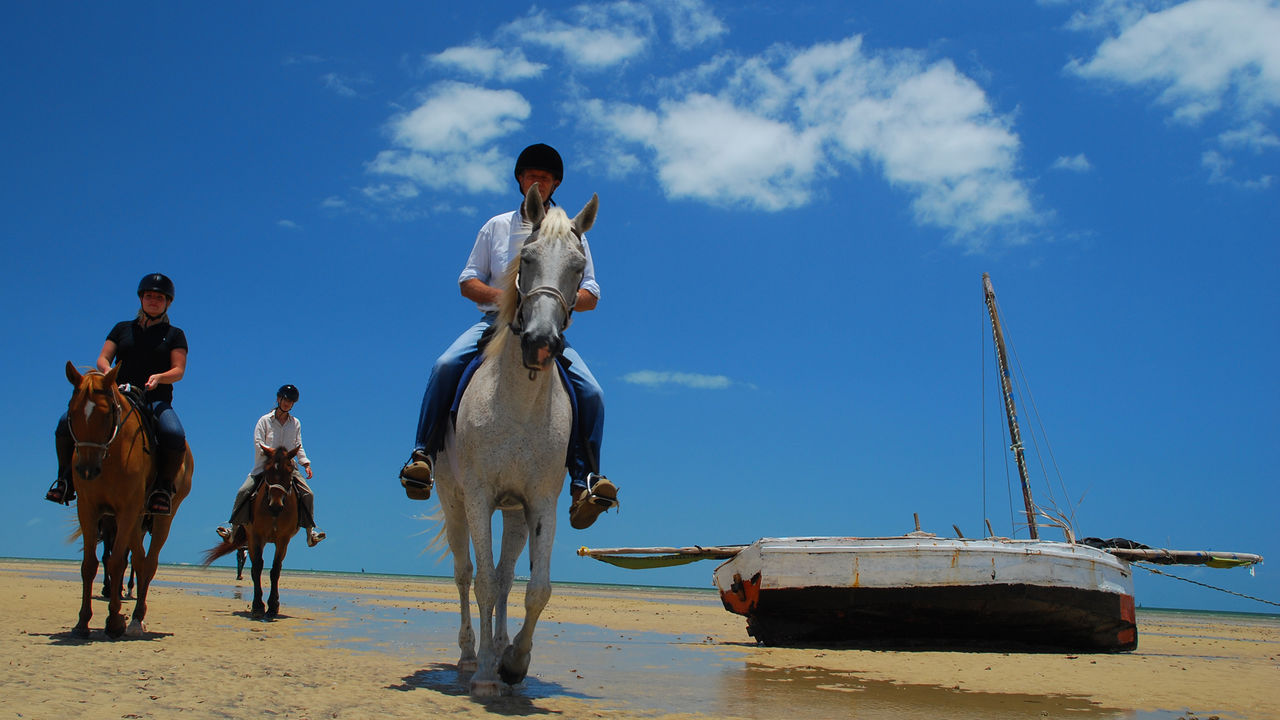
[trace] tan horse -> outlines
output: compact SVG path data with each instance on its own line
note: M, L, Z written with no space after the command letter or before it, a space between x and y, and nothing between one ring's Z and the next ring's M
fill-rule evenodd
M252 608L253 618L274 617L279 613L279 578L290 540L298 531L299 512L298 499L293 476L293 460L301 446L287 452L284 447L273 449L260 445L261 451L266 455L267 461L252 500L252 520L246 529L248 552L251 563L251 575L255 588ZM275 544L275 551L270 575L271 591L264 606L261 578L264 561L264 547L268 544ZM233 537L206 551L203 562L205 566L239 548L240 537Z
M190 491L194 461L188 446L174 490L171 516L153 516L145 513L145 504L156 470L155 447L151 447L137 411L116 386L119 365L104 374L94 371L81 375L70 361L66 366L66 377L75 388L68 407L69 428L75 445L72 465L78 494L77 511L84 548L82 567L82 603L74 635L88 638L93 583L99 566L96 551L102 526L114 526L114 533L104 533L110 540L109 554L104 546L106 587L109 604L105 632L115 639L126 633L134 637L144 633L148 589L157 569L159 554L168 537L174 515ZM120 609L125 566L131 559L137 576L137 599L128 629ZM151 541L144 550L144 531L150 529Z

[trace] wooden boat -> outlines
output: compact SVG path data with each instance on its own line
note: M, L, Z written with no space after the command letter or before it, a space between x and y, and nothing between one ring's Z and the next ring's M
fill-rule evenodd
M1030 539L942 537L919 530L897 537L802 537L764 538L748 545L718 547L581 549L578 553L627 567L657 567L709 558L727 559L712 574L725 608L747 618L748 632L764 645L840 645L1116 652L1135 649L1138 641L1131 561L1236 567L1263 561L1258 555L1152 549L1127 541L1077 540L1068 523L1044 513L1032 499L1002 329L989 276L983 275L983 285L996 351L1011 446L1020 477ZM1049 519L1064 532L1065 541L1040 540L1037 518Z
M747 616L748 632L764 645L825 644L959 646L972 647L1123 651L1137 647L1132 572L1129 563L1097 548L1079 544L1036 540L941 538L926 532L904 536L877 538L834 537L766 538L752 543L716 569L713 577L726 610Z

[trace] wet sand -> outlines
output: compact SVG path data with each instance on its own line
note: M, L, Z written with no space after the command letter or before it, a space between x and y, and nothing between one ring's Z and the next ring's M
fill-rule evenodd
M484 702L472 700L458 672L456 589L447 579L288 572L282 577L282 616L274 621L254 621L247 612L253 584L226 567L162 566L149 599L148 633L112 642L103 635L107 602L96 599L90 640L71 637L79 606L78 563L0 559L0 718L210 718L246 717L331 718L527 715L627 718L972 718L1280 718L1280 617L1139 611L1140 648L1131 654L1087 655L762 648L746 634L744 619L723 610L714 592L558 585L538 627L530 676L508 696ZM522 610L520 593L512 593L513 632Z

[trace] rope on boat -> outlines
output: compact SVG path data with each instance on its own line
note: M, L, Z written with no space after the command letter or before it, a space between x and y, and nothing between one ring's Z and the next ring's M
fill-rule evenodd
M1132 563L1149 572L1179 580L1213 590L1274 606L1280 607L1280 603L1229 590L1191 579L1178 576L1152 567L1148 567L1145 562L1137 561Z

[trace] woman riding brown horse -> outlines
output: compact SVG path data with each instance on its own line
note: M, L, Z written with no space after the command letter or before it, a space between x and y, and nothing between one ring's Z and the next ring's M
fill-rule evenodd
M132 559L137 576L137 598L128 632L131 636L145 633L146 597L158 564L158 556L170 532L172 514L148 516L144 509L151 477L155 471L155 447L151 447L137 410L117 387L119 365L105 373L93 372L81 375L69 361L66 367L66 376L75 389L68 406L67 427L74 449L72 462L79 492L77 511L84 548L82 567L82 601L78 623L72 631L78 637L89 637L92 588L99 564L95 551L102 526L114 526L114 536L105 565L109 605L106 634L117 638L126 632L124 616L120 612L122 587L126 564ZM190 491L193 459L187 448L174 485L171 510L175 510ZM143 534L148 523L152 538L147 548L143 548Z
M251 564L251 575L254 583L253 618L274 617L279 613L279 578L290 540L299 530L298 496L294 485L293 460L299 451L299 446L288 452L283 448L272 449L265 446L259 446L267 460L252 502L252 519L244 527ZM225 539L205 553L203 565L207 566L217 559L237 549L242 538L233 536ZM264 606L261 578L264 561L263 553L265 544L275 544L275 552L270 572L271 590Z

